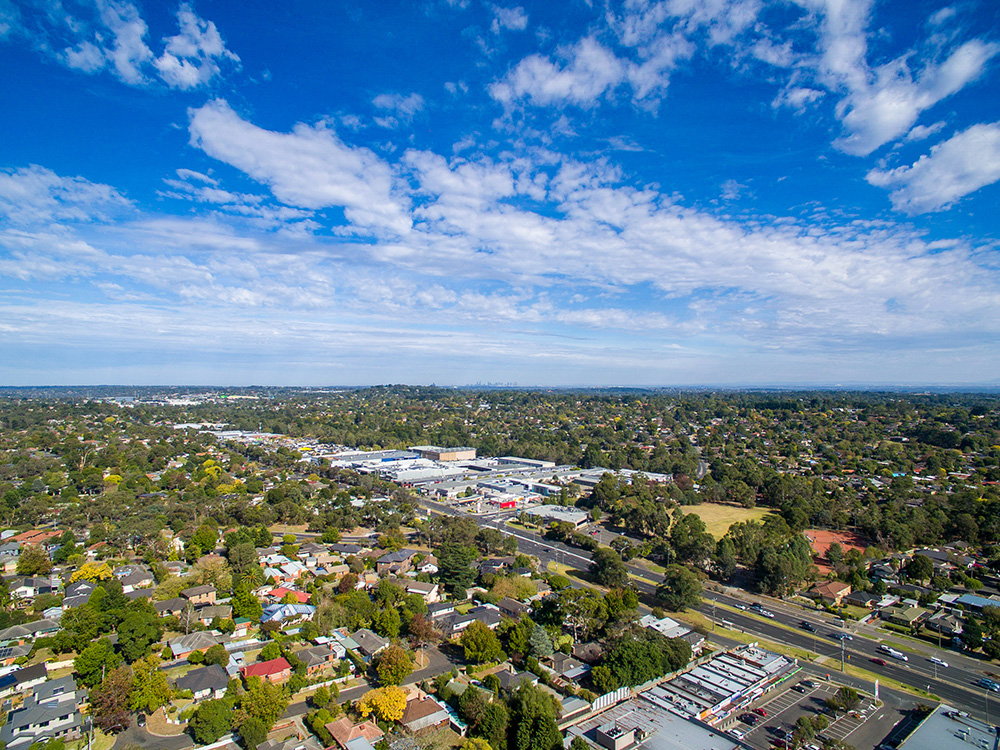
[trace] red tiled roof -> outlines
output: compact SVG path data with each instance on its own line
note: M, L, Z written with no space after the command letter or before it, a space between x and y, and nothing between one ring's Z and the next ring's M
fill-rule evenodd
M245 678L254 677L264 677L280 673L292 669L289 663L284 657L279 658L253 664L242 668L241 672Z

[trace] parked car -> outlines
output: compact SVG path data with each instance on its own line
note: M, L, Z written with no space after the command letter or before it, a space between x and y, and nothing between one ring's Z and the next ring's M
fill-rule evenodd
M800 684L810 689L817 687L817 685L814 681L806 679L807 680L802 680Z
M738 740L743 740L745 737L745 733L737 728L732 728L727 730L729 735L733 737Z
M807 692L807 688L801 683L796 683L791 689L799 693L803 694Z
M767 712L763 707L758 707L751 710L759 716L767 718L768 714Z
M760 721L759 717L753 714L749 713L744 713L738 716L738 718L741 722L750 726L754 726Z

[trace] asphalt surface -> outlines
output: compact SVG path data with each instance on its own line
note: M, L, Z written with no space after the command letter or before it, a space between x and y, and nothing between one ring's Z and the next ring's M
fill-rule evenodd
M992 667L976 658L916 641L897 638L868 626L849 623L847 631L853 638L844 643L843 654L848 663L872 673L933 694L949 704L982 719L1000 719L1000 694L991 694L975 685ZM818 611L733 590L727 594L706 593L706 599L698 610L721 623L725 621L743 632L812 652L824 658L819 673L835 672L839 669L842 650L840 642L832 636L844 632L839 619ZM422 498L419 502L431 511L448 515L468 515L480 525L492 527L517 538L520 551L537 557L542 563L555 562L583 571L587 571L591 559L589 553L526 531L505 526L504 522L515 515L509 512L482 516L471 515L441 503ZM634 564L628 564L629 572L646 580L633 580L633 584L640 593L652 596L660 576ZM773 619L755 616L749 611L734 611L717 605L745 606L758 601L775 615ZM907 661L898 661L876 650L883 641L907 655ZM798 626L804 620L811 622L818 630L814 634ZM929 660L933 655L948 663L948 667L937 666ZM881 666L870 660L881 658L887 663ZM712 599L717 601L713 611Z

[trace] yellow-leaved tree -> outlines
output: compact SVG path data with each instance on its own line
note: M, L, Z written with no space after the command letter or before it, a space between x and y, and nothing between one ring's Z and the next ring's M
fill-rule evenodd
M398 721L403 715L406 705L406 692L398 686L388 686L370 690L363 695L356 703L356 707L360 714L366 718L373 713L381 721L392 722Z
M107 563L86 562L77 570L73 572L70 578L71 584L80 580L88 580L94 582L98 582L112 577L112 573L111 569Z

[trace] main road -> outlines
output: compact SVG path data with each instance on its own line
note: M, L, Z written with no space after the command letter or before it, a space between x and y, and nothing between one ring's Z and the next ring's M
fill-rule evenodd
M822 660L821 671L834 672L839 669L842 654L847 662L875 674L936 695L949 704L987 720L1000 718L1000 695L992 696L976 684L985 674L983 662L976 658L914 640L899 639L866 626L850 624L845 631L842 621L825 613L754 596L731 588L727 593L708 592L699 610L714 621L756 636L817 654ZM494 528L517 539L520 551L536 557L543 563L554 562L586 571L591 561L590 553L521 529L512 529L504 524L508 514L477 516L425 498L420 498L420 505L439 514L470 517L481 526ZM653 596L661 576L636 565L628 564L634 587L641 593ZM879 643L887 643L908 656L905 662L876 651ZM750 612L747 606L758 601L774 615L773 619ZM817 629L812 633L799 626L804 620ZM932 656L948 663L947 667L929 661ZM840 641L835 638L842 634L851 635L850 640ZM884 660L885 664L876 663L873 659Z

